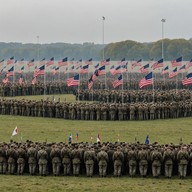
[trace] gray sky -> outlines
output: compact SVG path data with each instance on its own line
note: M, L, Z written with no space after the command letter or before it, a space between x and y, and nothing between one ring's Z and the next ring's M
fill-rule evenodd
M165 17L164 32L166 38L183 38L188 39L192 37L192 0L0 0L0 24L1 28L0 33L0 42L12 42L33 43L37 43L37 36L39 36L39 42L42 43L63 42L70 43L80 43L87 42L102 43L102 16L105 16L106 19L104 23L105 33L105 43L121 41L130 39L141 42L149 42L161 39L162 35L162 26L161 19Z

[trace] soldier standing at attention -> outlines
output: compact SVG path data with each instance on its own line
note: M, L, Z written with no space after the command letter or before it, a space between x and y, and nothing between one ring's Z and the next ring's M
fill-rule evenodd
M106 177L107 166L109 159L108 160L108 155L105 151L103 146L101 149L101 150L97 155L97 159L99 166L99 176L102 177Z
M31 144L29 149L27 150L27 154L29 167L29 171L30 175L35 175L36 168L37 164L37 149L36 149L34 144Z
M52 167L53 173L55 176L59 176L61 164L61 152L58 146L55 144L51 150L50 156L52 160Z
M187 167L189 158L189 154L187 150L187 147L186 146L182 146L177 155L178 165L178 169L180 178L183 179L186 177L187 171Z
M122 166L124 159L124 155L121 150L120 146L118 146L116 151L115 151L113 155L114 169L114 176L118 176L119 177L121 176Z
M46 176L47 172L48 157L48 154L44 147L45 146L41 146L41 148L38 152L37 156L39 167L39 174L42 176Z
M87 177L91 177L93 176L94 164L96 157L96 155L94 149L91 148L91 147L87 147L89 148L84 152L84 160L86 167L86 173Z
M163 154L163 158L165 170L165 175L167 178L171 178L172 177L173 167L174 154L171 149L170 147L167 147Z

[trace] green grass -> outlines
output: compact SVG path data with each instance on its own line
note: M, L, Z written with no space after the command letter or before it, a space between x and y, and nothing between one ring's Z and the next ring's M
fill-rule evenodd
M173 143L178 144L181 137L184 143L188 143L189 144L192 140L192 131L191 127L192 119L190 118L173 119L165 120L143 121L82 121L78 121L50 118L35 118L31 117L11 116L4 116L0 115L0 141L4 141L8 142L12 133L13 129L17 126L20 134L14 137L13 139L17 141L20 140L20 135L22 133L23 140L27 140L38 141L42 142L46 140L49 142L57 141L55 142L66 141L71 133L72 133L74 139L77 132L79 134L79 138L78 142L91 142L91 137L93 137L93 142L96 142L96 138L99 132L101 137L101 141L104 142L110 141L111 142L115 142L119 140L131 143L135 142L135 138L142 143L145 141L146 135L149 135L150 141L153 142L157 141L161 144L169 143Z
M23 96L9 97L3 97L6 99L16 99L20 100L24 98L24 99L35 100L47 99L49 96L49 100L52 100L53 96L54 96L54 97L57 102L59 97L60 99L60 101L65 102L63 101L71 102L75 102L75 95L71 94L62 94L64 95L44 95L46 96L42 95L27 96ZM1 96L0 98L2 98Z
M22 191L27 192L33 191L38 192L45 191L49 192L72 191L76 191L80 192L85 191L92 191L96 192L98 191L107 192L126 191L141 192L145 191L150 192L168 192L172 191L179 192L188 192L192 191L191 182L191 177L185 180L181 180L177 178L174 178L170 180L162 178L158 179L146 178L145 179L141 178L131 178L127 177L117 178L110 177L104 178L92 177L94 178L78 177L62 177L64 176L57 177L47 176L49 177L29 176L12 176L0 176L0 188L1 192L6 192L11 191L18 192Z

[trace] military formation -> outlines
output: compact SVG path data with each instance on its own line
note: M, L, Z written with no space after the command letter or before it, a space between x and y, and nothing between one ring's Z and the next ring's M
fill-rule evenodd
M190 90L186 89L181 89L177 90L173 89L168 91L160 90L153 90L155 91L149 90L126 90L122 91L116 90L103 90L99 89L101 90L80 90L76 92L76 100L85 101L94 101L106 103L130 103L143 102L147 103L152 102L172 102L176 101L176 102L180 101L184 101L190 99L192 99L192 93Z
M14 142L8 143L4 142L0 144L0 174L16 174L21 175L25 174L46 176L47 175L52 175L57 176L61 175L68 176L72 175L74 176L85 175L88 177L98 176L103 177L111 176L118 177L122 176L135 177L144 177L151 176L156 178L163 176L170 179L173 176L178 176L182 179L192 175L192 144L186 145L182 144L178 145L171 144L163 145L159 145L158 143L150 144L141 144L138 142L131 144L124 142L108 143L110 142L102 143L69 143L67 144L62 142L58 143L35 143L31 141L27 141L26 143L18 143Z
M137 97L128 97L134 102L128 103L117 103L93 102L89 103L81 102L71 103L52 100L47 99L38 101L22 99L23 100L9 99L0 99L0 115L12 115L40 117L58 118L74 120L135 120L148 120L163 119L185 117L192 117L192 102L190 96L191 93L187 90L180 90L179 94L175 94L174 91L169 93L163 92L157 92L155 95L155 102L151 102L153 99L153 97L149 96L146 100L144 92L136 92ZM149 94L145 92L147 96ZM142 96L142 99L139 97Z

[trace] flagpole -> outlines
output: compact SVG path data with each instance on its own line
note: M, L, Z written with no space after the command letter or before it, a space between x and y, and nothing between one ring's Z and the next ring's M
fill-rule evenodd
M47 69L46 64L43 65L45 65L44 74L44 101L46 97L46 67Z
M153 104L155 101L155 96L154 87L154 83L153 70L152 73L152 83L153 95Z
M122 80L122 105L124 103L123 94L123 90L124 86L123 85L124 81L123 80L123 75L122 68L121 66L121 70Z
M105 32L104 34L105 30L105 24L104 26L105 22L105 18L106 17L102 16L102 37L103 51L103 58L102 59L104 63L105 56L104 43L104 38ZM105 91L107 88L107 73L106 71L105 73ZM105 67L105 72L106 70L106 69Z
M78 90L78 103L79 101L79 96L80 84L80 76L81 78L80 73L80 68L79 71L79 77Z

